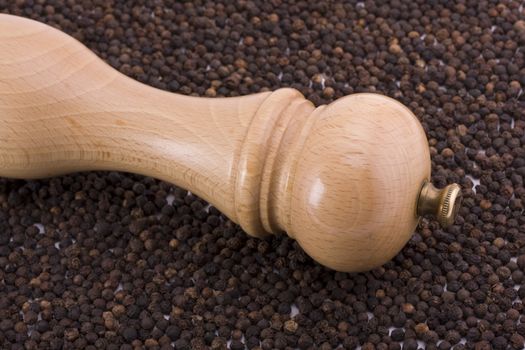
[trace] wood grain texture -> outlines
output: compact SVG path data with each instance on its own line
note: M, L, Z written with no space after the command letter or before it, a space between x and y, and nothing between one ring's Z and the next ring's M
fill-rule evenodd
M377 94L356 94L342 98L327 106L315 121L309 131L303 146L295 175L288 221L282 223L288 232L296 233L295 237L303 248L316 260L337 270L352 271L366 270L388 261L401 250L412 234L417 224L417 200L422 185L430 177L430 156L425 135L420 124L407 108L392 99Z
M175 183L214 203L217 207L234 220L238 220L233 206L236 167L246 132L258 108L272 93L262 93L243 98L215 99L189 97L170 93L149 87L126 77L104 63L80 43L61 32L40 23L8 15L0 15L0 171L2 176L30 178L45 177L85 170L117 170L140 173Z
M235 98L196 98L161 91L134 81L109 67L76 40L44 24L8 15L0 15L0 176L16 178L39 178L79 171L110 170L133 172L165 180L192 191L211 203L250 234L257 236L283 231L298 240L307 253L322 264L341 271L367 270L386 262L398 252L410 237L417 223L416 206L421 185L430 177L430 159L426 137L418 121L410 111L395 100L376 94L357 94L340 99L329 105L316 108L296 90L286 89Z

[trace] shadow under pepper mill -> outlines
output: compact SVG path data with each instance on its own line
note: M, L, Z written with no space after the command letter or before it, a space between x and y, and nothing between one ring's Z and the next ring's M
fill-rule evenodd
M0 176L15 178L43 178L77 171L100 170L127 171L159 178L187 189L211 203L251 235L259 237L284 231L296 240L307 253L320 263L339 271L359 271L371 269L386 262L402 249L415 229L420 215L434 214L444 227L453 222L461 198L459 185L452 184L439 191L430 184L430 158L426 136L416 117L402 104L388 97L372 93L355 94L316 108L296 90L287 88L242 97L224 98L190 97L158 90L135 81L112 69L76 40L49 26L31 20L9 15L0 15Z

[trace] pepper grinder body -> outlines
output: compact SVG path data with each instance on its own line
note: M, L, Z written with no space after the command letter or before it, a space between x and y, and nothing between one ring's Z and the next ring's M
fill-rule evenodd
M430 178L430 158L426 136L416 117L402 103L378 94L354 94L317 108L293 88L233 98L206 98L185 96L155 89L130 79L108 66L81 44L65 34L41 23L9 15L0 15L0 176L16 178L41 178L79 171L110 170L133 172L165 180L187 189L211 203L250 234L259 237L278 232L284 232L296 239L306 252L320 263L340 271L363 271L381 265L399 252L409 239L417 225L421 189Z

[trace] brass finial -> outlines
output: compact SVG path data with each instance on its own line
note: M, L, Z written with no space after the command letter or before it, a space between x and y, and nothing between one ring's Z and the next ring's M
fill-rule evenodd
M441 226L446 227L453 223L460 207L462 198L460 186L456 184L449 185L442 189L438 189L429 182L425 182L420 193L417 206L417 214L421 216L429 214L436 216L437 219Z

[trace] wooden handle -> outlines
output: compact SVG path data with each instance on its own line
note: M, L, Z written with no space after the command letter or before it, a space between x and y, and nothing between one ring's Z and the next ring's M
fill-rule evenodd
M80 43L61 32L38 22L9 15L0 15L0 176L16 178L39 178L79 171L110 170L133 172L158 178L188 189L211 203L253 236L285 231L297 240L307 253L322 264L341 271L359 271L378 266L393 257L409 239L418 221L417 209L420 190L430 176L430 159L426 137L416 117L401 104L387 97L375 94L358 94L344 97L329 105L316 108L296 90L284 89L242 97L213 99L182 96L149 87L124 76L104 63Z

